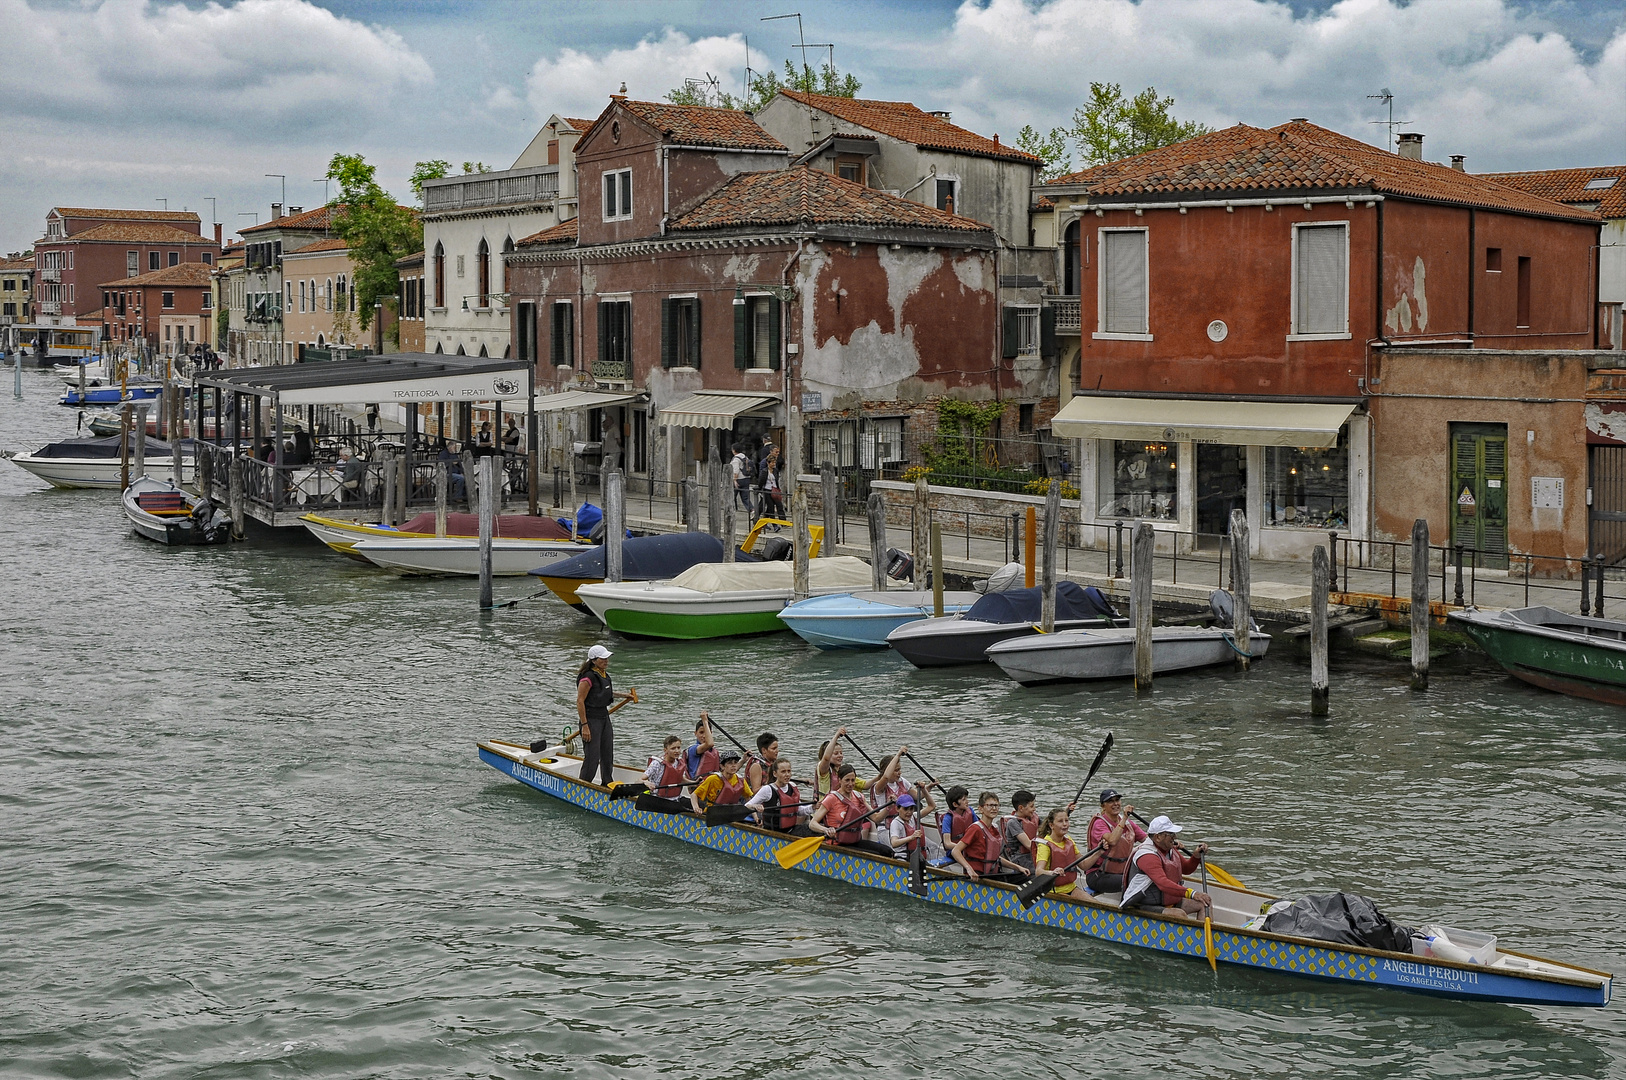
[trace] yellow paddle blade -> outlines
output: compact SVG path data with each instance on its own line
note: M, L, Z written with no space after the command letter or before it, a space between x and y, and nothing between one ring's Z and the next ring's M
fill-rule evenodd
M1217 883L1231 888L1246 889L1245 885L1239 880L1219 866L1211 862L1207 862L1206 865L1209 872Z
M814 855L823 844L824 838L818 834L793 841L776 849L775 858L784 869L793 868Z
M1212 970L1217 974L1217 965L1216 954L1213 939L1211 917L1205 917L1204 924L1204 941L1205 953Z

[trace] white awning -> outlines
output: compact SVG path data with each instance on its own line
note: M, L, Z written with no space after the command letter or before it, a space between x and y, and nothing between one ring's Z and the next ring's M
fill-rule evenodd
M369 382L332 386L317 386L279 390L278 399L283 406L361 404L384 402L491 402L526 398L527 386L523 372L485 372L385 382Z
M778 396L744 392L714 391L701 391L688 397L661 411L658 423L665 425L728 430L739 416L773 404L781 400Z
M1317 404L1286 402L1239 402L1198 400L1076 396L1052 420L1052 432L1059 437L1133 441L1146 440L1251 445L1328 448L1336 445L1338 434L1355 408L1354 404Z
M635 393L621 393L594 391L573 390L539 397L536 402L536 411L544 412L598 408L622 404L626 402L636 400L639 395Z

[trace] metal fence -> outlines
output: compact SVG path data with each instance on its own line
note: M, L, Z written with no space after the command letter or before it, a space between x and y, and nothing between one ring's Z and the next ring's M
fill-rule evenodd
M1438 577L1438 601L1459 607L1476 605L1478 583L1482 574L1499 585L1522 585L1524 607L1532 603L1532 588L1544 591L1578 594L1580 614L1604 614L1606 557L1495 553L1495 558L1509 562L1508 570L1483 569L1480 564L1483 551L1460 545L1429 545L1428 572L1431 579ZM1329 533L1331 560L1331 586L1334 591L1370 593L1394 598L1409 595L1413 562L1411 542L1360 540ZM1608 599L1622 599L1620 590Z

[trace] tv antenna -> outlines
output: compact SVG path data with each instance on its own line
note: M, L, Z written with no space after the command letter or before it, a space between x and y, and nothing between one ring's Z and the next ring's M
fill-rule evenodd
M1395 121L1393 111L1394 96L1389 88L1383 87L1378 94L1367 95L1368 100L1378 100L1388 107L1388 119L1368 123L1385 126L1387 130L1387 138L1386 147L1392 152L1396 151L1395 131L1398 126L1412 122L1408 120Z
M215 197L205 197L205 201L211 202L211 224L218 222L217 203L219 198Z
M809 46L805 41L801 13L794 13L765 17L760 21L771 21L794 18L797 22L798 30L798 43L797 48L801 51L804 69L806 66L806 48L819 46Z

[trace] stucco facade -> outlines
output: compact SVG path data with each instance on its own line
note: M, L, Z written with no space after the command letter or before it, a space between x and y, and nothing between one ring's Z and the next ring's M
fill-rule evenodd
M347 245L340 238L328 238L283 256L283 276L288 285L284 294L293 296L284 313L284 333L297 351L311 347L326 349L338 344L354 344L371 336L360 332L353 285L354 271Z

